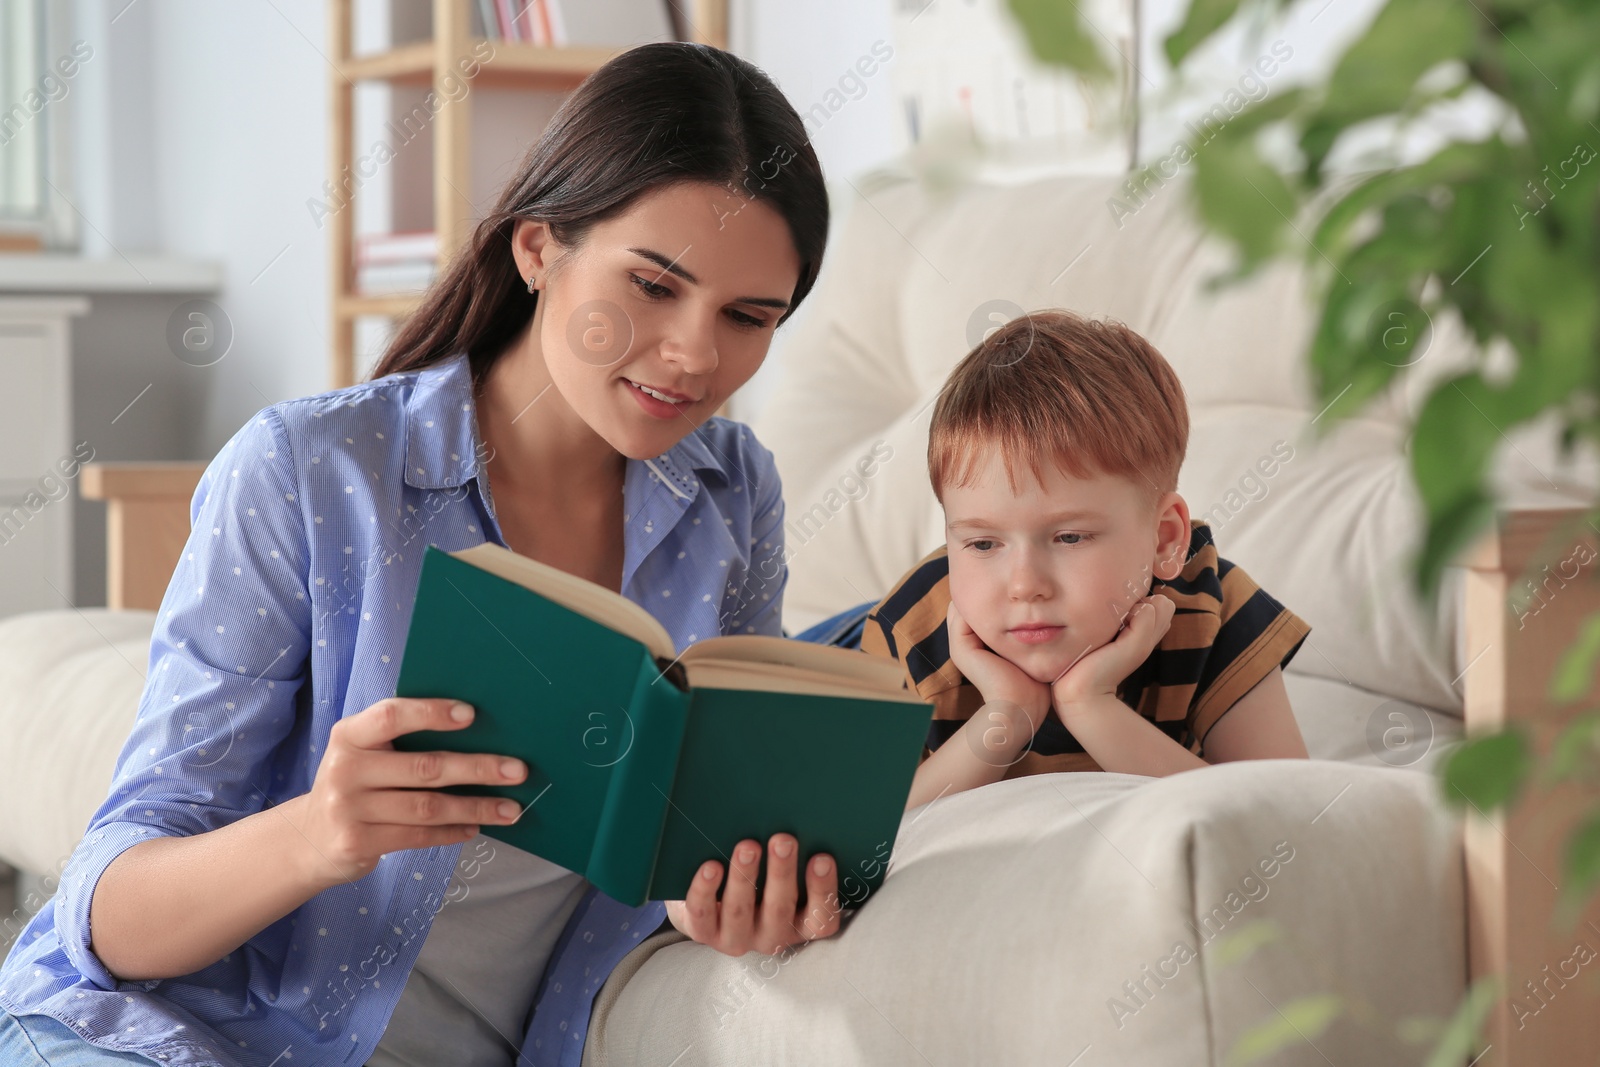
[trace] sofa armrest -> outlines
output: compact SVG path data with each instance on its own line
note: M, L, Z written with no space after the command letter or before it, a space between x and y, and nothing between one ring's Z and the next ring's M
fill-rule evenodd
M1600 1046L1600 995L1591 968L1577 972L1600 948L1600 902L1590 900L1572 929L1556 923L1555 914L1566 840L1595 797L1569 782L1555 789L1531 785L1511 808L1482 819L1474 814L1465 823L1469 974L1473 980L1493 974L1503 978L1503 994L1487 1020L1485 1036L1492 1048L1480 1063L1514 1067L1570 1062ZM1581 507L1501 509L1493 530L1467 556L1464 627L1466 636L1465 717L1469 736L1493 732L1513 723L1525 729L1538 759L1548 754L1555 738L1578 714L1595 706L1600 686L1592 687L1584 700L1560 705L1548 695L1552 673L1588 618L1600 612L1600 585L1594 581L1600 538Z
M89 463L82 468L80 487L83 498L107 501L107 608L157 610L190 531L189 506L206 464L181 462L119 463Z

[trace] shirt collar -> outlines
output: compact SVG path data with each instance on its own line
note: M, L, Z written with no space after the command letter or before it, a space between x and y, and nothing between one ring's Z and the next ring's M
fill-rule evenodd
M440 489L462 486L480 473L479 440L476 421L471 364L463 352L422 369L405 406L406 457L405 482L415 488Z
M465 353L458 353L421 370L405 407L406 439L405 483L417 488L442 489L461 486L481 474L480 454L482 447L475 415L475 400L471 365ZM696 427L669 450L651 461L670 479L669 485L686 498L694 497L698 479L691 472L710 471L726 483L728 475L724 457L708 443L702 431Z

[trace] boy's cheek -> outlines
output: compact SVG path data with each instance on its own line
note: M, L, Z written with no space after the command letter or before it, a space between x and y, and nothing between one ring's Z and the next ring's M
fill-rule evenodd
M990 605L993 601L982 579L982 575L970 573L967 569L952 564L949 574L949 587L951 600L963 619L987 646L994 648L994 638L999 637L994 628Z

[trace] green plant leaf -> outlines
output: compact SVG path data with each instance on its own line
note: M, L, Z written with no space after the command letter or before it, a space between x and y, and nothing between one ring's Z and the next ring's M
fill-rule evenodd
M1541 785L1552 785L1563 781L1587 779L1600 765L1600 711L1591 710L1578 715L1564 728L1553 744L1540 776ZM1591 627L1600 616L1592 616L1586 623Z
M1406 102L1419 78L1437 64L1469 54L1480 18L1471 6L1451 0L1387 0L1366 31L1343 53L1328 81L1324 113L1348 123L1398 110Z
M1413 561L1414 567L1412 588L1421 605L1431 605L1438 595L1445 568L1460 563L1462 555L1473 547L1482 534L1491 528L1495 518L1495 502L1479 487L1475 487L1452 506L1429 516L1421 546Z
M1220 965L1229 965L1246 959L1261 947L1279 940L1283 937L1283 929L1274 919L1263 918L1248 921L1237 929L1230 931L1212 943L1211 958Z
M1470 53L1479 18L1470 6L1452 0L1388 0L1366 31L1344 52L1328 80L1323 106L1309 122L1301 143L1309 174L1320 175L1321 166L1341 133L1355 123L1402 109L1420 76L1441 62Z
M1295 197L1282 176L1262 159L1249 140L1220 137L1196 154L1193 190L1202 217L1217 231L1232 239L1240 251L1245 271L1267 259L1276 249L1287 220L1298 210Z
M1430 516L1443 516L1455 509L1482 481L1482 471L1502 439L1490 412L1496 406L1481 375L1467 372L1439 383L1427 397L1413 430L1412 469Z
M1239 7L1239 0L1191 0L1184 21L1163 43L1166 56L1175 70L1193 50L1198 45L1231 19Z
M1255 1025L1243 1033L1228 1055L1228 1065L1249 1064L1287 1047L1315 1040L1342 1011L1344 1006L1343 999L1330 993L1295 999L1284 1005L1264 1022Z
M1512 161L1505 142L1498 138L1489 138L1484 141L1452 142L1420 162L1365 176L1328 208L1317 228L1317 245L1332 256L1353 240L1352 232L1361 220L1396 198L1437 189L1445 189L1458 196L1461 185L1510 168ZM1479 242L1472 254L1484 247ZM1509 197L1509 190L1498 195Z
M1479 1055L1483 1042L1482 1031L1489 1012L1500 997L1504 982L1501 975L1486 975L1474 981L1463 997L1461 1003L1444 1029L1426 1063L1426 1067L1458 1067Z
M1584 901L1600 882L1600 812L1592 811L1569 837L1564 854L1564 879L1560 890L1569 910L1573 903Z
M1549 693L1552 698L1561 703L1568 703L1581 699L1593 687L1596 659L1600 654L1600 614L1588 616L1578 633L1563 653L1551 678Z
M1349 286L1333 278L1313 337L1310 356L1314 382L1318 393L1319 427L1326 430L1340 419L1363 408L1368 400L1388 385L1399 370L1398 361L1386 361L1372 342L1372 322L1385 304L1411 295L1388 280L1361 278Z
M1492 413L1498 405L1479 374L1466 374L1441 382L1429 396L1413 430L1411 461L1413 479L1426 506L1427 522L1422 544L1414 559L1414 590L1425 602L1435 595L1445 567L1454 563L1494 521L1494 504L1483 485L1489 460L1502 439Z
M1458 747L1443 764L1442 783L1445 801L1458 807L1474 806L1485 815L1513 800L1531 771L1532 759L1526 739L1521 729L1511 724L1500 732L1470 739Z
M1077 3L1062 3L1057 0L1007 0L1008 7L1021 26L1033 54L1040 62L1068 68L1092 80L1107 80L1114 71L1097 44L1094 31L1088 28Z

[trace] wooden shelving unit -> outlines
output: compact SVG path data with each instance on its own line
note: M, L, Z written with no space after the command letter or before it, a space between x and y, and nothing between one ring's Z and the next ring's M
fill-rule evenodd
M341 190L354 162L353 126L354 82L387 81L397 84L431 85L444 103L431 125L434 152L433 213L441 267L466 239L476 220L465 192L470 189L471 92L451 102L444 79L457 71L460 59L472 56L481 39L470 36L470 0L433 0L433 40L410 43L371 55L353 56L353 0L329 0L329 41L331 58L330 179ZM416 295L363 295L356 291L353 259L355 212L349 204L332 215L329 251L333 337L330 349L330 388L342 388L355 382L355 320L363 315L403 318L420 302ZM473 84L534 90L571 91L589 74L618 53L615 49L588 46L550 47L492 39L493 59L481 65ZM682 0L688 7L693 40L727 48L728 0Z

